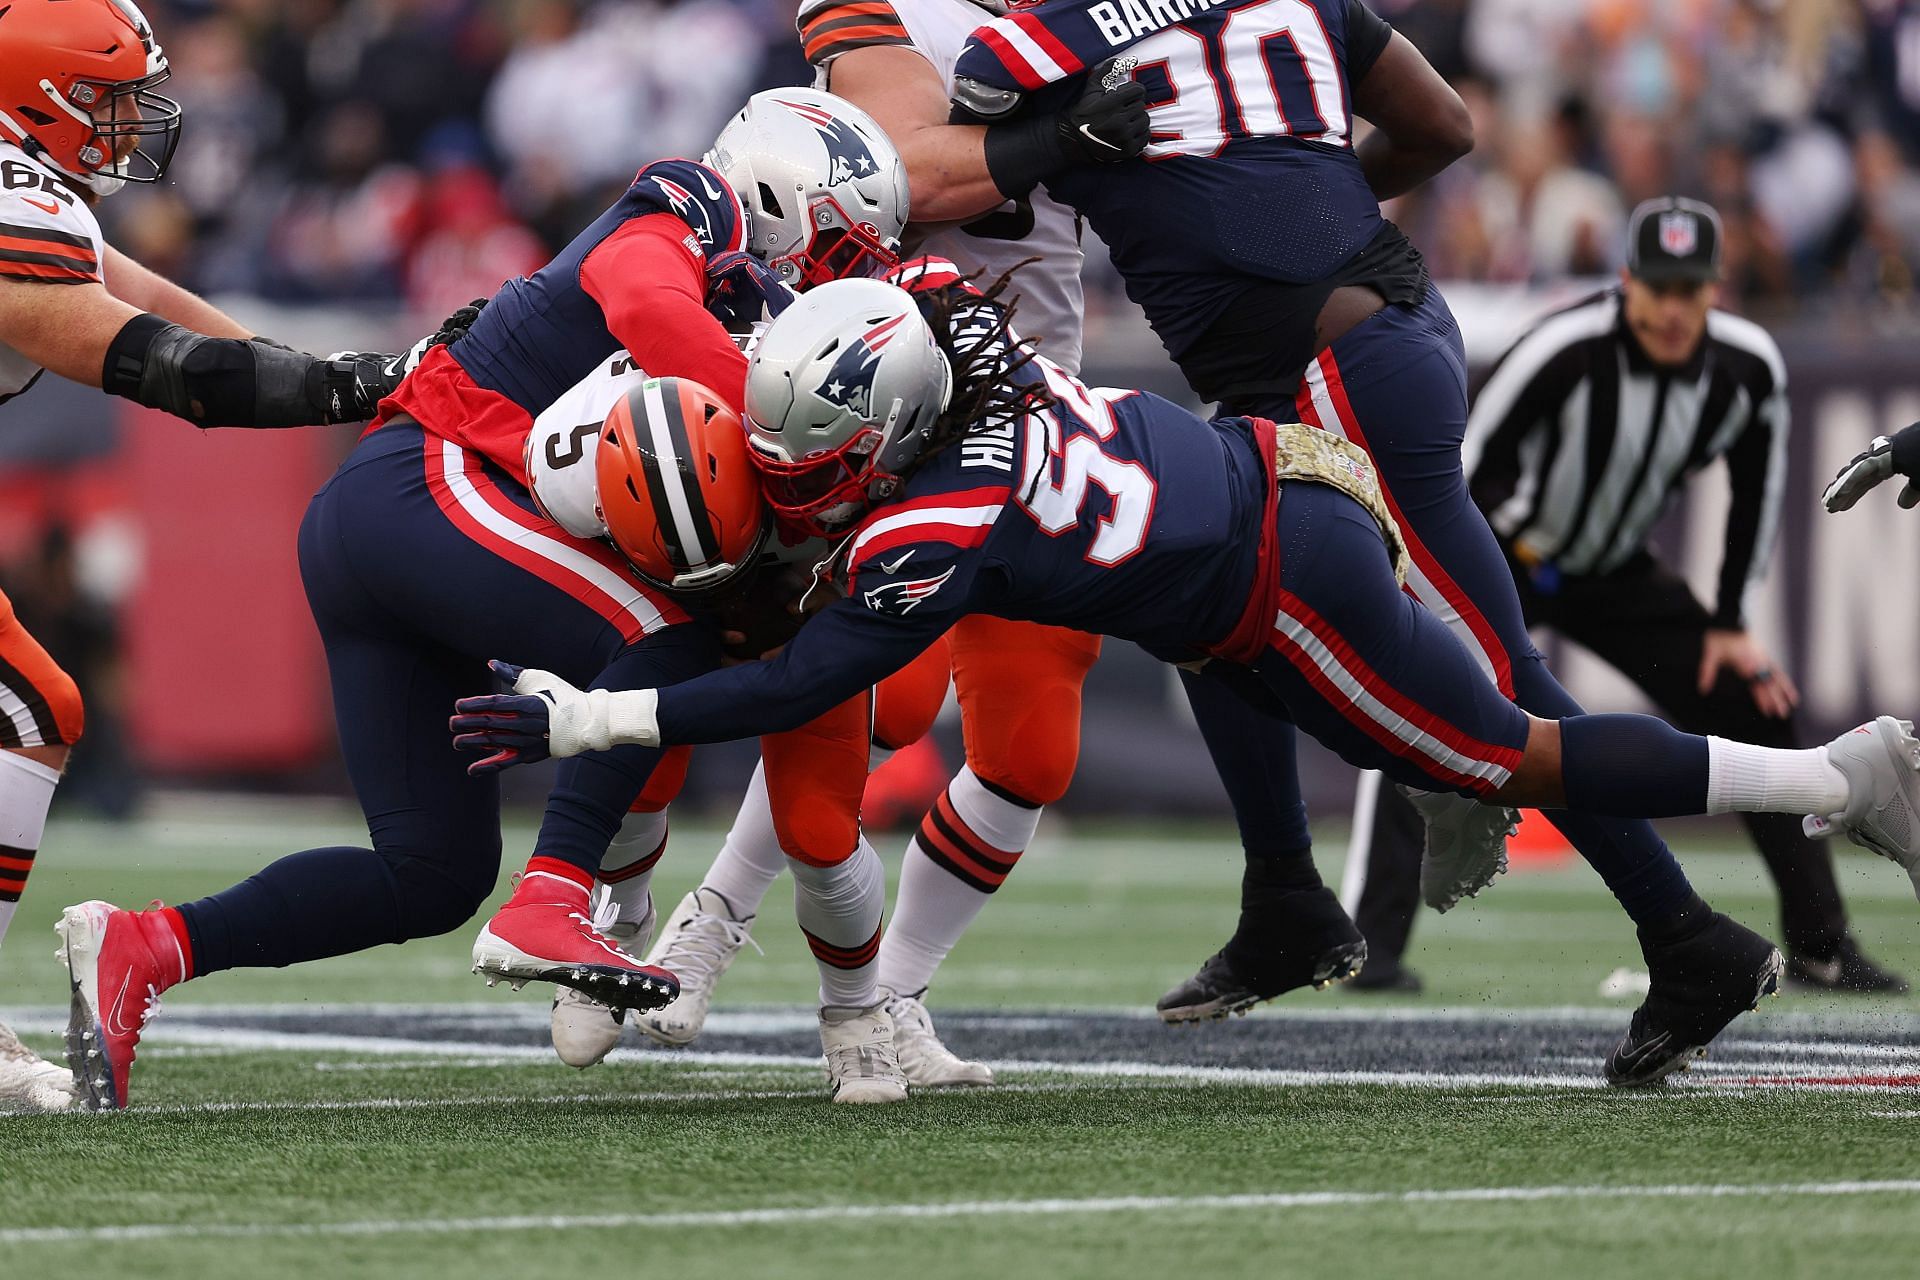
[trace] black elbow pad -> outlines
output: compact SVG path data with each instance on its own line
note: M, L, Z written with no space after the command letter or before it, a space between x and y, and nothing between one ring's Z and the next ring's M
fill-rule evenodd
M142 314L129 321L110 343L103 368L102 387L110 393L177 415L197 426L290 427L346 420L341 404L330 404L324 361L259 340L212 338L169 322L154 314Z

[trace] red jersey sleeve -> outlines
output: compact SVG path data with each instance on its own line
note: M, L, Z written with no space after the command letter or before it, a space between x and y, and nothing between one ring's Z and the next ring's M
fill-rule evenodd
M742 403L747 361L729 333L705 308L706 254L685 222L669 213L652 213L624 223L586 256L580 270L581 286L601 308L610 332L651 376L688 378L707 387L738 411Z

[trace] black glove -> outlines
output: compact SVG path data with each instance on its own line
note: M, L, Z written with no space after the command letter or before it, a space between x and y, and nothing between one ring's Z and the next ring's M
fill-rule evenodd
M1151 139L1144 86L1130 79L1131 61L1118 66L1111 58L1089 72L1080 94L1067 108L1055 114L1024 117L989 125L984 142L986 166L997 190L1012 200L1023 197L1041 182L1063 170L1089 164L1118 164L1138 157ZM965 104L956 100L955 119L966 118Z
M451 344L466 334L490 300L479 297L450 314L437 329L401 354L348 351L337 352L318 362L309 376L309 389L328 414L328 422L360 421L373 417L381 400L392 394L432 347Z
M307 374L308 400L322 409L327 423L357 422L373 418L380 402L398 388L410 367L407 355L347 351L312 361Z
M1149 143L1150 135L1145 86L1130 78L1120 79L1115 74L1116 59L1110 59L1091 69L1079 98L1056 118L1056 126L1068 154L1079 163L1114 164L1137 158Z

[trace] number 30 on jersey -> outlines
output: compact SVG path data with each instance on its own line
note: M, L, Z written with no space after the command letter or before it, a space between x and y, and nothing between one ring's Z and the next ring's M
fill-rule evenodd
M1161 31L1128 47L1127 56L1139 60L1132 77L1146 87L1153 140L1144 153L1148 159L1216 155L1231 141L1253 137L1291 137L1339 146L1349 145L1351 119L1343 72L1319 10L1308 0L1267 0L1234 8L1204 25L1193 20Z

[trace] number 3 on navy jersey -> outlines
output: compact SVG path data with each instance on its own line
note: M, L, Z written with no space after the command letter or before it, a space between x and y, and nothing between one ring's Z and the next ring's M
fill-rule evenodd
M1096 531L1084 558L1105 568L1119 565L1142 550L1149 529L1157 487L1151 475L1137 462L1113 458L1100 447L1116 430L1111 403L1135 392L1088 388L1044 360L1035 360L1059 405L1036 416L1026 431L1022 474L1036 478L1015 499L1050 536L1061 536L1079 527L1090 486L1096 486L1110 497L1110 511L1095 522Z
M1343 74L1321 15L1311 0L1266 0L1236 8L1202 31L1183 25L1170 27L1132 45L1126 55L1140 59L1132 77L1146 87L1153 140L1144 153L1148 159L1216 155L1230 141L1251 137L1288 136L1340 146L1348 145L1351 125Z

